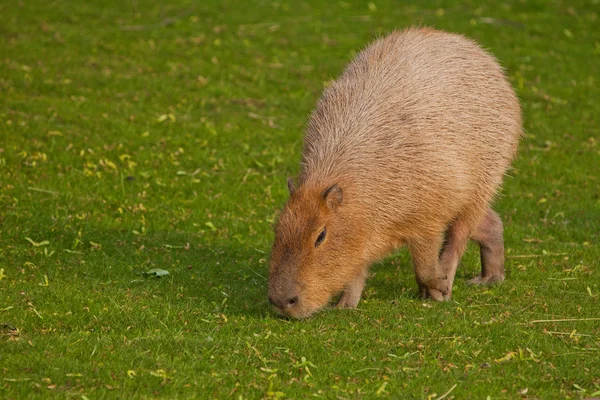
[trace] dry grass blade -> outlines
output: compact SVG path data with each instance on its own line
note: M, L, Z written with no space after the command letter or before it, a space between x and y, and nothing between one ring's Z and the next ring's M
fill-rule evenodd
M532 254L514 255L510 255L506 257L508 258L533 258L546 257L563 256L569 254L567 253L546 253L544 254Z
M454 384L449 390L436 399L437 400L441 400L447 397L457 386L457 384Z
M534 320L529 322L532 323L544 323L561 322L565 322L586 321L600 321L600 318L579 318L581 319L573 318L569 318L567 319L558 319L538 320Z

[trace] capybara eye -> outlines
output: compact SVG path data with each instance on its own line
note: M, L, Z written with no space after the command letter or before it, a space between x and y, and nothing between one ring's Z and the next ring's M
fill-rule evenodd
M326 236L326 228L323 228L323 229L317 238L316 242L315 243L315 247L318 247L324 240Z

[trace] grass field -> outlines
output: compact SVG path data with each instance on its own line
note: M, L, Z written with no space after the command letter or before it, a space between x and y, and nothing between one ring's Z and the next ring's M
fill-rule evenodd
M550 399L600 397L600 134L600 1L433 1L429 2L357 1L129 1L36 1L0 3L0 399L51 398L283 398ZM517 162L495 207L504 218L508 277L503 285L487 288L466 286L464 281L479 272L478 251L470 246L459 270L452 301L442 304L418 299L408 252L404 250L374 266L358 310L327 310L307 320L289 321L275 317L266 298L267 267L275 215L287 198L286 178L297 173L304 124L325 83L337 76L355 53L380 34L418 23L461 33L475 39L499 57L522 101L526 133ZM169 271L160 278L144 274L154 269Z

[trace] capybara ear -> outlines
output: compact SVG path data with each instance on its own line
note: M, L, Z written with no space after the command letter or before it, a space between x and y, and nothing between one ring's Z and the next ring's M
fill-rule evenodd
M328 188L324 191L322 196L325 201L327 205L330 209L335 209L342 204L343 198L343 191L336 183Z
M294 183L293 178L288 178L287 182L287 186L290 194L291 196L295 191L296 189Z

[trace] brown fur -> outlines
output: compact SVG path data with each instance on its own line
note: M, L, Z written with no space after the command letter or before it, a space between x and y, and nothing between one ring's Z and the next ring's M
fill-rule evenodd
M519 103L501 68L493 57L472 41L461 36L425 28L411 28L377 40L358 55L335 82L325 90L310 118L306 131L298 187L290 183L290 198L277 223L270 267L269 298L284 315L306 317L326 305L331 296L343 291L338 306L355 307L359 301L369 265L388 254L400 245L408 245L421 295L443 300L450 298L455 272L470 237L481 246L482 274L470 283L490 283L504 279L504 258L501 220L489 207L516 152L522 129ZM327 235L319 246L314 244L325 226Z

